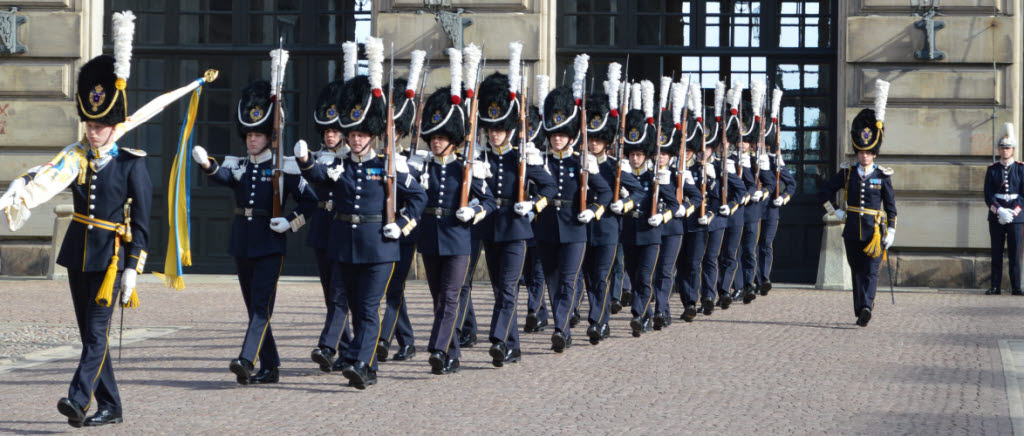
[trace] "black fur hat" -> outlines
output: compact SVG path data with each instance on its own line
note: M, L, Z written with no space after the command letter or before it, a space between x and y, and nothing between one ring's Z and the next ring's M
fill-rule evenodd
M386 115L385 100L383 95L375 95L370 84L368 76L359 75L345 82L344 89L338 106L339 112L339 120L343 133L347 135L351 131L365 132L375 137L383 134L386 127Z
M723 115L728 117L727 121L726 138L731 146L736 146L741 142L745 128L742 117L738 115L734 117L730 115Z
M421 124L421 137L428 142L431 137L438 135L446 136L453 145L457 146L465 139L467 118L461 104L453 103L451 94L450 87L444 87L437 90L429 96L425 104Z
M327 129L341 130L340 124L338 124L339 115L338 104L344 91L344 80L336 80L325 86L320 92L314 113L314 119L318 133L322 136Z
M752 108L748 105L745 105L742 114L742 118L747 128L743 133L742 141L755 145L760 141L760 117L755 119Z
M686 148L693 152L699 152L701 149L701 143L703 140L701 132L697 130L703 128L697 120L693 112L690 112L687 117Z
M609 106L609 100L607 95L601 91L596 91L587 96L587 130L589 138L597 138L605 141L609 143L613 141L619 125L617 110L613 111Z
M765 144L769 152L773 153L777 152L778 148L778 134L775 129L779 129L779 124L776 122L769 122L766 127L765 136Z
M534 143L539 149L546 138L546 133L542 127L543 121L538 106L531 105L527 114L527 119L529 126L527 141Z
M127 112L124 90L120 90L116 88L117 77L114 72L115 58L108 55L101 55L92 59L83 65L78 74L77 85L78 113L82 122L92 121L106 125L115 125L125 121Z
M571 139L577 138L579 133L580 119L578 108L573 97L571 86L560 86L551 91L547 96L544 102L544 121L543 125L546 136L559 133L568 135Z
M878 120L874 109L863 109L857 115L852 122L850 132L853 142L854 151L870 151L878 155L883 142L884 132L883 124Z
M647 123L647 118L642 110L633 109L626 114L625 126L623 155L627 155L633 151L642 151L651 157L657 143L655 137L656 133L653 125Z
M669 154L675 156L679 154L680 143L682 139L681 124L678 126L672 122L668 117L663 116L660 135L658 142L660 152Z
M493 73L484 79L479 87L478 102L478 122L482 128L509 131L518 129L519 119L519 101L511 94L508 76L500 73Z
M394 101L394 121L398 137L405 137L411 132L414 118L415 120L416 107L415 94L411 99L407 90L407 80L403 78L396 78L394 81L395 91L392 97ZM384 95L388 96L388 85L384 84Z
M239 135L243 138L250 132L256 132L265 134L269 136L273 134L273 110L276 110L275 104L271 101L271 84L263 79L249 84L243 91L237 107L237 123Z

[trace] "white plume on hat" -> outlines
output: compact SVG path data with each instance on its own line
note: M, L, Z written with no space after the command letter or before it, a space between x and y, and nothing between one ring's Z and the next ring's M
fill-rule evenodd
M1000 141L1000 145L1011 146L1015 146L1017 143L1014 126L1013 123L1005 122L1003 128L1003 136Z
M114 55L115 61L114 68L114 72L117 78L125 80L129 79L132 54L132 42L135 30L135 16L131 10L118 13L114 13L112 17L112 40L114 44Z
M275 96L277 91L282 84L281 80L284 80L289 56L288 51L281 49L275 49L270 52L271 62L271 94Z
M610 109L618 111L619 105L619 91L621 83L621 63L613 62L609 64L607 72L608 79L604 83L604 90L608 97Z
M875 115L876 119L881 122L884 122L887 102L890 87L890 83L876 78L875 85L875 89L876 93L874 105Z
M374 37L367 37L365 44L365 49L368 61L369 69L369 82L372 89L382 89L383 79L384 48L382 39Z
M646 118L651 119L654 113L654 83L648 80L641 81L641 86L643 111Z
M343 80L347 81L355 77L356 73L356 69L358 52L358 45L353 41L347 41L342 44L343 56Z
M766 86L764 82L759 80L756 80L751 83L751 101L752 109L755 119L760 119L763 112L763 106L766 90Z
M689 86L688 95L688 106L694 114L696 119L702 119L703 117L702 90L698 81L691 81Z
M574 77L572 85L573 97L578 100L582 99L585 92L585 81L586 75L589 65L589 56L584 53L576 56L574 60Z
M730 108L730 112L735 109L738 112L742 98L742 92L744 88L743 84L737 80L734 80L732 84L732 88L730 89L731 95L728 96L728 101L727 102Z
M777 88L773 90L772 106L771 113L771 118L773 121L777 121L781 103L784 92L780 89Z
M659 109L663 110L668 108L669 96L670 88L672 83L672 79L667 76L662 76L660 81L659 102Z
M453 98L457 98L461 102L462 80L462 52L455 48L448 48L447 53L449 57L450 81L450 94Z
M641 83L631 83L630 86L630 90L629 94L630 100L630 110L640 110L642 107L642 100Z
M715 114L716 120L722 116L722 109L725 99L725 95L726 85L724 81L717 82L714 97Z
M467 96L471 98L475 96L471 95L475 90L478 70L480 66L480 62L482 55L481 49L473 43L471 43L463 49L463 60L464 74L463 78L464 88L467 92Z
M407 79L407 85L406 90L415 93L418 85L424 64L426 52L422 50L415 50L411 52L411 57L409 75Z
M509 57L508 76L510 91L509 92L519 94L522 83L520 65L521 54L523 47L522 43L518 41L509 43Z
M543 116L543 104L550 90L550 78L546 75L536 75L536 91L534 97L534 105L538 107L539 113Z
M672 120L673 124L679 124L681 121L681 116L684 106L685 108L686 89L682 83L672 83L671 86L672 108Z

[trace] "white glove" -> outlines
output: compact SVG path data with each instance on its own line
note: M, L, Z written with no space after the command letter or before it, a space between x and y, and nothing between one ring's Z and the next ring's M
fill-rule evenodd
M122 274L121 281L122 303L127 304L130 300L131 296L135 289L137 280L137 271L134 269L125 269Z
M620 163L620 168L622 172L632 172L632 168L628 161L629 160L623 159Z
M671 172L667 169L659 169L657 172L657 184L669 184L671 181Z
M475 212L472 207L463 207L458 209L455 214L458 219L463 222L468 222L474 218Z
M721 207L720 205L719 213L724 216L729 216L731 211L730 207L727 205L722 205Z
M886 251L890 248L894 241L895 235L895 229L891 227L887 229L886 235L883 242L883 247Z
M290 229L290 225L287 219L280 217L276 217L270 219L269 227L274 231L278 233L284 233Z
M764 154L763 154L758 157L758 165L760 169L766 170L770 168L770 165L768 156Z
M751 158L749 154L743 154L741 157L741 165L746 168L751 168Z
M425 150L417 150L407 161L407 166L411 168L415 169L419 172L423 171L426 162L429 157L429 153Z
M1001 224L1005 224L1009 223L1013 221L1014 217L1012 210L1005 208L1001 207L997 209L997 213L999 220Z
M736 168L735 163L736 162L731 159L727 159L726 162L726 168L728 173L731 174L736 174Z
M682 218L686 216L687 214L687 209L684 205L680 205L675 212L674 215L677 218Z
M778 197L773 200L773 205L777 207L781 207L783 205L784 201L782 197Z
M409 167L407 159L404 155L397 153L394 154L395 164L395 171L398 173L409 173Z
M295 144L293 150L294 157L301 162L305 162L308 157L308 147L306 141L299 139Z
M193 147L192 152L192 156L195 162L204 168L208 168L210 164L209 165L208 155L206 151L203 147L197 145Z
M475 160L471 163L472 167L472 177L480 179L485 179L493 177L493 174L491 170L490 164L479 160Z
M630 193L626 188L622 187L619 192L621 198L622 197L627 197L631 194Z
M599 167L596 156L588 153L587 158L586 167L588 172L592 175L595 175L599 173Z
M684 184L688 184L693 185L695 184L691 171L687 170L683 171Z
M846 213L845 210L839 209L838 209L834 211L834 216L841 222L845 221L845 217Z
M780 153L777 157L777 164L779 168L781 168L785 167L785 163Z
M708 163L709 164L705 164L705 171L708 178L709 179L715 179L716 175L714 167L712 164Z
M588 223L595 218L595 214L592 210L588 209L580 213L577 217L578 221L584 224Z
M522 202L517 202L514 206L514 212L521 216L527 216L533 209L534 205L534 201L524 201Z
M611 203L609 207L612 212L618 215L622 215L624 208L624 204L622 200L619 200L612 203Z
M657 227L661 225L663 223L664 219L663 215L659 214L656 214L648 218L647 223L652 227Z
M7 190L0 199L0 211L8 208L19 201L19 199L23 196L26 183L24 179L19 177L11 182L11 183Z
M764 196L764 191L760 190L757 190L753 195L753 201L758 202L762 200Z
M543 165L543 160L540 151L532 142L528 142L525 149L525 155L528 165Z
M534 212L531 210L528 214L527 216L529 221L532 222L536 216L535 212Z
M709 225L713 218L713 214L707 214L703 216L702 216L698 219L698 223L701 225Z
M401 231L396 223L389 223L383 227L383 235L390 239L398 239L401 235Z

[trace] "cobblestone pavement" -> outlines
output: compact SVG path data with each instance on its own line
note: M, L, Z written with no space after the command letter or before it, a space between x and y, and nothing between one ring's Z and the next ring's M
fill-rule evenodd
M718 434L1013 434L999 341L1024 339L1024 298L930 291L898 293L895 306L881 293L870 328L855 327L850 293L780 288L746 306L739 304L689 324L676 321L666 330L631 338L626 311L612 317L613 337L596 347L586 343L583 328L577 328L577 341L564 355L550 352L549 333L523 335L523 363L494 369L486 350L486 331L480 332L481 344L465 351L459 375L431 376L425 351L430 319L430 299L424 283L410 282L407 293L420 353L410 362L382 363L379 384L361 392L347 386L339 373L322 374L308 358L325 314L318 284L304 279L284 280L279 290L273 325L283 359L282 382L271 386L238 386L226 366L240 348L245 316L237 285L230 277L191 277L187 291L167 290L150 280L140 285L142 308L127 311L126 326L134 329L176 327L174 332L124 345L122 360L114 362L125 410L125 423L102 429L119 433L208 433L246 434L273 429L282 434L342 432L479 434L484 433L549 434L555 433ZM73 340L66 328L74 324L66 283L37 280L0 280L0 356L16 355L21 350ZM74 431L57 412L54 403L65 394L77 361L77 356L0 374L0 398L5 399L0 433L44 433ZM492 300L489 289L478 287L474 294L481 325L487 327ZM676 298L672 312L682 313Z

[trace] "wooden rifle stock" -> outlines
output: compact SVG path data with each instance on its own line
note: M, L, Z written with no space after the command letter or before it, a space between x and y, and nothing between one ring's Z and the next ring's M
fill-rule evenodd
M681 205L683 204L684 188L685 179L684 176L684 171L686 170L685 161L685 155L688 124L688 116L689 108L684 108L682 116L681 133L681 138L679 146L677 175L676 198L677 202Z
M580 135L581 139L580 152L579 202L579 208L580 214L587 209L587 205L589 174L588 168L589 162L589 149L587 124L586 95L585 92L581 100L580 115Z
M523 73L519 96L520 116L519 124L520 134L519 161L517 179L516 202L519 203L526 201L527 196L526 189L526 178L527 158L525 154L528 141L529 130L526 101L527 101L525 88L526 84L525 74Z

